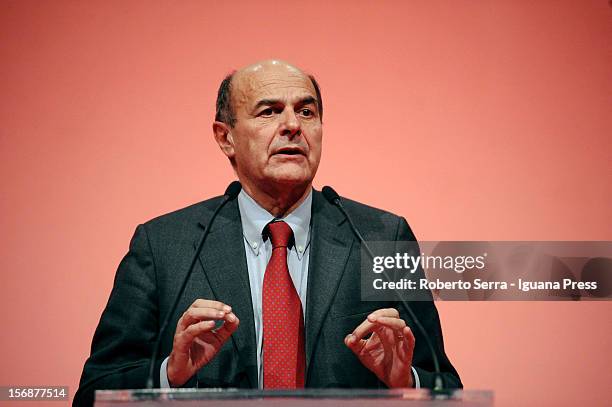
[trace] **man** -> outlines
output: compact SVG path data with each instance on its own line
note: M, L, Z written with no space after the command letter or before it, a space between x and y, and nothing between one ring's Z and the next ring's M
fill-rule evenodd
M175 331L163 333L155 384L165 386L266 388L327 387L433 387L433 358L420 332L410 330L414 323L399 302L360 302L360 245L341 212L311 187L321 156L322 132L322 100L317 82L295 67L280 61L264 61L241 69L224 80L219 90L216 120L213 125L214 138L231 163L243 187L237 199L231 201L218 213L172 322ZM139 225L117 273L114 287L95 334L74 404L91 404L95 389L144 388L149 360L162 321L167 315L204 228L221 199L214 198ZM367 241L416 240L404 218L345 199L345 206ZM447 387L461 387L460 379L444 353L440 322L433 302L413 302L411 306L429 334Z

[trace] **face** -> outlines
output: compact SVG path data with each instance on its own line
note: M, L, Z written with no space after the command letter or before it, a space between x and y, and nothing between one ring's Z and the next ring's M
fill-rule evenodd
M309 185L314 177L321 158L322 126L316 102L316 93L310 79L297 69L283 65L267 65L254 68L250 71L237 73L232 83L232 102L237 122L233 128L227 127L227 144L221 148L233 162L239 178L244 186L265 191Z

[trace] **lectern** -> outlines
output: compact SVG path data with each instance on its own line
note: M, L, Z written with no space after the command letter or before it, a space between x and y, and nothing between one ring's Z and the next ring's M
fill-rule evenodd
M248 406L269 407L392 407L400 406L409 407L493 407L493 394L489 391L477 391L455 390L443 395L434 395L427 389L387 389L383 390L357 389L307 389L283 391L229 389L154 389L150 390L97 390L95 396L95 407L210 407L214 406L229 407L244 407Z

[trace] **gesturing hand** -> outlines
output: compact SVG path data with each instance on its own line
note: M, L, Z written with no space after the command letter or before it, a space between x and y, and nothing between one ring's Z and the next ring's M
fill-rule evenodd
M367 319L345 338L345 343L355 354L364 366L370 370L390 388L403 387L413 387L411 369L415 338L405 321L399 318L399 312L394 308L389 309L379 309L368 315ZM363 339L368 333L373 334L367 339Z
M203 366L210 362L239 325L239 321L232 311L230 306L217 301L198 299L185 312L178 321L173 342L173 348L168 360L167 371L169 383L174 387L181 386ZM223 320L223 325L214 330L217 320Z

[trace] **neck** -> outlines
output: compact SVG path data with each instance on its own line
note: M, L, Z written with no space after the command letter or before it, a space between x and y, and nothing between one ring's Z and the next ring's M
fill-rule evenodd
M263 208L277 218L282 218L289 214L299 206L308 195L312 187L312 182L304 186L295 186L280 188L271 188L268 190L259 189L243 183L243 188L247 194Z

